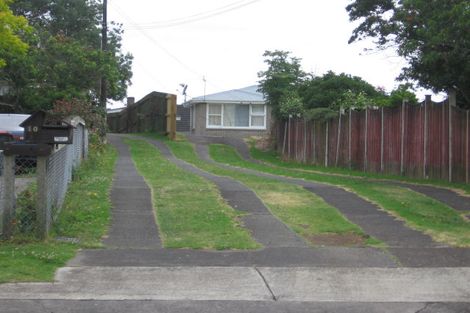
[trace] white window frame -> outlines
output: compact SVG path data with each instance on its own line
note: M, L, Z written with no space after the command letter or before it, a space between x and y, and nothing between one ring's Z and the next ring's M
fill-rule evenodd
M210 127L222 127L223 123L223 118L224 106L223 104L215 103L212 105L220 105L221 107L221 113L219 114L209 114L209 104L206 105L206 125L208 128L209 122L209 117L212 116L220 116L221 121L221 125L220 126L214 125Z
M224 110L225 104L232 104L230 103L206 103L206 129L226 129L249 130L267 130L267 109L266 104L260 103L233 103L239 105L249 105L249 127L243 126L239 127L233 126L223 126L224 120ZM219 116L219 114L209 114L209 105L221 105L221 125L209 125L209 116ZM252 116L264 116L264 126L252 126ZM252 113L252 105L263 105L264 110L263 114L259 113Z

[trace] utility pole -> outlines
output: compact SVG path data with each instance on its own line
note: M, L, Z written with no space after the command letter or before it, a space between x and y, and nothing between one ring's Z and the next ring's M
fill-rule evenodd
M102 33L101 51L106 52L107 50L107 33L108 29L107 24L107 8L108 2L107 0L103 0L103 8ZM101 80L100 100L100 104L104 110L105 113L106 111L107 95L107 83L106 79L104 75L102 75Z

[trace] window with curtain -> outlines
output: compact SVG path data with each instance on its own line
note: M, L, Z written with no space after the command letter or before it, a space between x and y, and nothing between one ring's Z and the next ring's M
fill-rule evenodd
M263 129L267 126L265 125L266 117L266 109L264 104L208 104L207 113L207 127L228 128L250 128Z

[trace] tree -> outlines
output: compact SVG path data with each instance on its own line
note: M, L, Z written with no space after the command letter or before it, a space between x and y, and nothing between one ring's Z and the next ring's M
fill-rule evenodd
M21 39L21 35L29 31L30 29L25 18L20 16L15 16L8 6L11 1L9 0L0 0L0 68L4 67L7 63L7 59L12 55L24 55L28 49L28 45Z
M95 0L77 0L73 1L65 0L17 0L12 8L16 13L25 16L34 28L34 34L29 39L31 48L26 56L12 56L10 64L0 72L0 77L10 82L13 88L13 93L8 101L14 104L16 111L30 111L40 109L49 110L57 100L65 100L80 99L94 103L98 102L100 90L100 79L103 75L107 79L108 98L115 100L124 99L132 75L131 68L132 56L121 52L121 41L122 29L120 25L112 24L110 28L108 50L101 52L101 4Z
M283 113L281 113L282 104L285 103L290 105L294 96L306 75L301 69L300 59L290 56L290 52L276 50L274 51L267 51L262 55L266 58L264 62L268 65L268 69L258 73L260 89L259 90L265 95L267 104L269 104L272 108L274 116L283 117Z
M346 7L351 21L361 21L358 27L354 30L349 43L367 38L375 38L375 44L380 49L395 48L400 56L404 57L408 63L398 78L402 80L409 80L417 82L420 86L431 89L436 92L455 89L457 93L458 103L461 107L470 108L470 31L470 4L468 0L356 0Z
M365 97L369 98L371 103L383 95L370 84L359 77L342 73L338 75L331 71L330 71L322 76L313 76L302 84L299 92L307 109L324 108L328 108L332 110L337 111L343 98L346 93L358 95L360 94Z

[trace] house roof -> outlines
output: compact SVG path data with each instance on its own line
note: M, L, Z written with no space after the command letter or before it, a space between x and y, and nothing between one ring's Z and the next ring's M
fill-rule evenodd
M197 97L191 99L189 103L206 103L210 102L219 103L264 103L265 99L264 95L258 91L258 85L253 85L244 88L231 90Z

